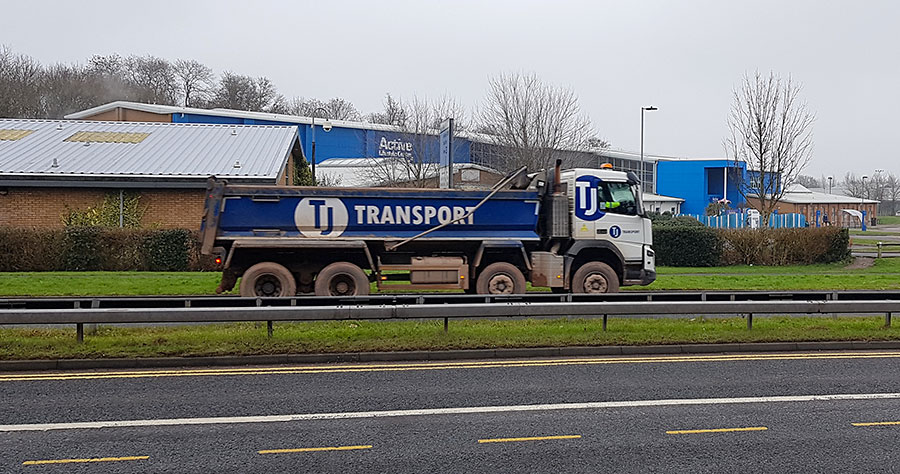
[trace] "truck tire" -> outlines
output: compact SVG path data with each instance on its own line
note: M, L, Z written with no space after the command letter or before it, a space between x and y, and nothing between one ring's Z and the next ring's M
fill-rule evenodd
M272 262L261 262L250 267L242 276L240 286L240 295L246 297L277 297L294 296L296 293L296 283L293 276L289 270L282 265Z
M526 281L524 276L518 268L511 264L503 262L497 262L489 265L482 270L479 274L476 283L476 289L478 294L524 294L526 289Z
M370 287L369 281L364 271L357 265L347 262L337 262L329 265L322 269L318 274L314 284L316 296L349 296L368 295Z
M619 279L615 272L609 265L599 262L590 262L581 266L575 273L572 279L571 287L573 293L616 293L619 289Z

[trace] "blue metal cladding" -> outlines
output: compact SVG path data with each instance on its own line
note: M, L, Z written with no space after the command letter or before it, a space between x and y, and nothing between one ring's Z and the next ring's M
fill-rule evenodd
M329 132L325 132L321 125L325 119L316 119L316 163L332 158L401 157L436 163L439 159L439 139L437 135L421 138L405 133L377 130L334 126ZM286 122L186 113L172 113L172 121L178 123L242 124L251 125L289 125L298 127L298 135L306 157L311 160L312 152L312 138L311 125ZM470 163L471 142L464 138L454 136L454 163Z
M316 188L268 190L260 194L236 192L227 196L219 224L220 238L262 236L273 235L322 239L349 239L382 240L407 238L463 216L472 209L487 195L486 191L407 190ZM487 201L470 216L423 237L429 240L488 239L499 240L537 240L538 194L530 191L502 191Z
M731 208L735 208L744 202L737 185L746 175L746 170L743 163L735 163L729 160L690 160L674 161L658 161L657 166L657 193L662 195L682 198L686 200L681 207L682 214L704 214L709 203L724 198L729 199ZM727 196L725 190L724 171L728 168Z

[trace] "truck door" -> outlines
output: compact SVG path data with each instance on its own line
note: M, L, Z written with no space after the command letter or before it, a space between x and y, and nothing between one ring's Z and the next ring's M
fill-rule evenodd
M635 196L635 188L625 182L612 181L584 174L576 179L575 202L575 219L573 219L573 234L577 240L585 239L608 240L619 249L626 261L641 261L643 256L643 226L638 199Z

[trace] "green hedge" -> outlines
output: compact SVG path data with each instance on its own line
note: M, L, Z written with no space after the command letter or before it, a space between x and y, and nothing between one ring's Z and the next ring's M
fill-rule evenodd
M150 230L91 227L72 227L50 230L7 228L0 227L0 272L21 271L169 271L214 270L213 258L199 254L199 235L183 229Z
M654 225L654 249L657 253L657 265L701 267L738 264L779 265L843 262L850 257L848 230L834 227L781 229L716 229L692 226Z
M702 226L689 226L662 225L653 227L653 247L656 254L657 265L676 266L688 266L695 267L720 265L721 242L715 229Z

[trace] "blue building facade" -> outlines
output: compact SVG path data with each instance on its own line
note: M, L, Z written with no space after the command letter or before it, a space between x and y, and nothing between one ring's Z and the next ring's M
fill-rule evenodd
M384 130L376 125L369 128L343 126L334 122L331 131L325 132L321 125L324 119L316 122L316 163L333 158L358 158L397 157L432 162L438 162L439 139L437 135L424 136L390 130ZM252 118L218 115L212 109L209 114L195 113L172 113L172 122L183 123L237 124L254 125L291 125L298 127L298 134L304 155L309 160L312 155L312 124ZM454 137L453 156L454 163L469 163L471 159L471 141L461 137Z
M661 160L657 162L657 194L681 198L685 200L681 207L682 214L704 214L708 205L724 198L728 200L730 208L737 208L745 203L738 187L742 182L746 182L747 170L744 163L723 159L711 159L709 160Z

